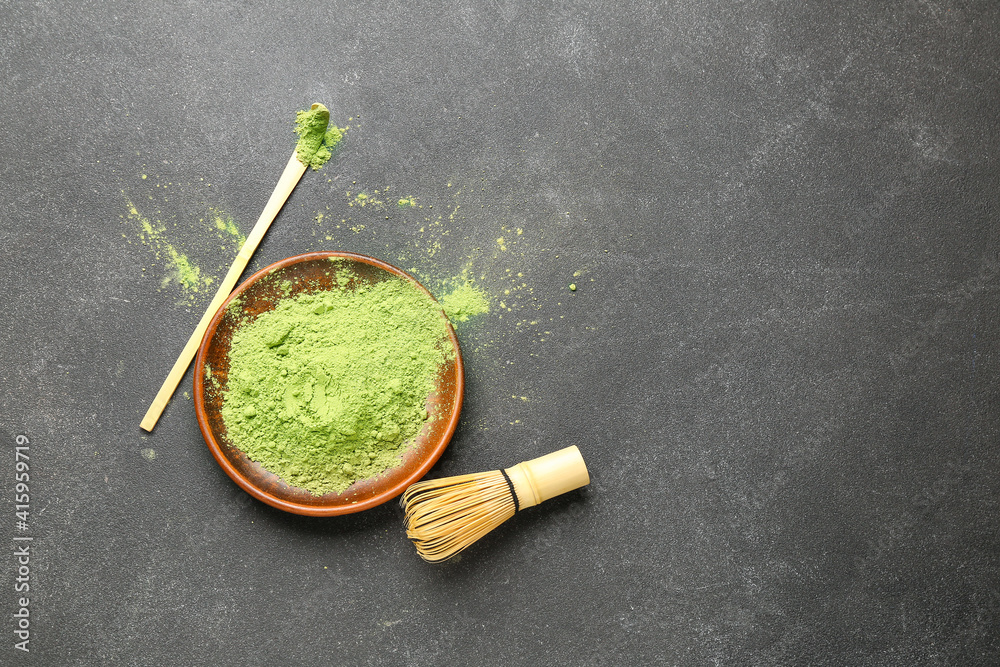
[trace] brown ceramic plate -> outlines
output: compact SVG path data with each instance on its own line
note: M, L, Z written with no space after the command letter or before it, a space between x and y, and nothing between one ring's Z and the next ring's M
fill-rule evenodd
M399 276L433 299L429 292L415 279L399 269L374 258L346 252L315 252L285 259L257 272L235 290L210 323L195 360L194 381L194 399L199 426L213 456L226 473L241 487L259 500L286 511L304 515L327 516L351 513L371 508L396 497L412 483L422 478L443 453L456 427L463 399L464 373L457 337L449 324L448 331L455 354L439 368L434 391L427 397L426 409L439 419L430 419L403 455L401 464L373 478L357 481L342 493L317 496L303 489L291 486L249 458L230 441L220 412L225 396L230 365L230 346L237 325L234 318L225 316L231 304L240 310L240 324L252 321L261 314L273 310L281 300L306 292L354 289L357 282L375 283ZM346 284L338 284L330 258L340 258L356 276ZM206 363L211 369L211 382L206 382ZM287 280L293 285L287 294L282 285Z

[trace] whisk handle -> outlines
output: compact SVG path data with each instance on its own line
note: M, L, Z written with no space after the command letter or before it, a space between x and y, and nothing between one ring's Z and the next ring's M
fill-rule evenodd
M579 449L574 445L538 458L520 463L506 470L517 497L519 509L533 506L554 497L589 484L590 480L587 468Z

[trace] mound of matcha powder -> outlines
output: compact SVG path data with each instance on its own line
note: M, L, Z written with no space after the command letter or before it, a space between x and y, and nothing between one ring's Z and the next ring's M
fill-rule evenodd
M474 317L489 312L489 302L484 293L470 283L465 282L441 297L441 304L446 314L452 322L465 322Z
M261 314L256 320L238 327L232 339L229 374L222 414L232 444L288 483L317 495L343 491L356 480L370 478L400 463L401 455L430 417L424 407L441 364L454 354L448 339L447 322L434 301L402 279L394 278L383 282L358 285L355 290L303 293L281 301L275 310Z

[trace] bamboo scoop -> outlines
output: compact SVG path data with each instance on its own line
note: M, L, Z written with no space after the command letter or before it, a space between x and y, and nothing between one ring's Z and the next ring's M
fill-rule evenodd
M145 431L152 431L194 357L210 322L217 311L232 291L265 233L299 181L306 170L306 165L299 161L294 151L257 222L239 252L234 262L219 287L212 301L186 344L146 413L140 425Z

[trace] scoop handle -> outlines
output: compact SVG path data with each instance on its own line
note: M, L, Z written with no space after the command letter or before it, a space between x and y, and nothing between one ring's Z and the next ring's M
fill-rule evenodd
M299 162L294 151L280 177L277 185L267 202L258 220L219 287L214 297L164 381L140 424L141 428L147 431L152 431L174 393L182 378L193 360L207 328L215 314L232 291L268 228L286 201L306 170L306 165Z

